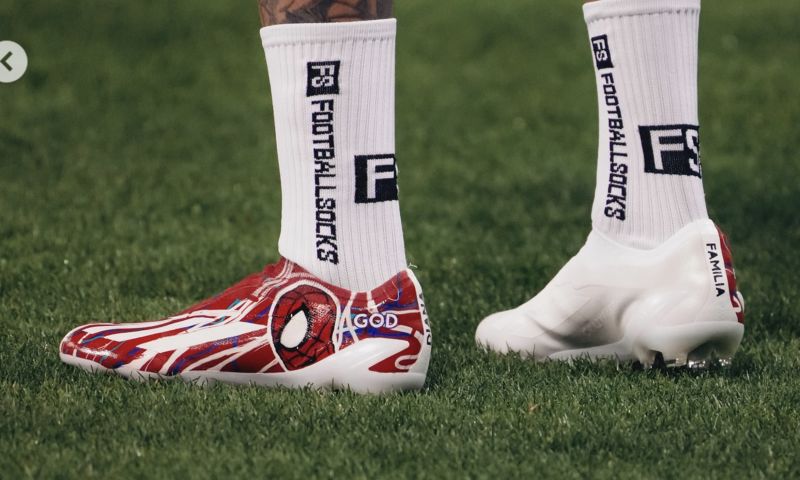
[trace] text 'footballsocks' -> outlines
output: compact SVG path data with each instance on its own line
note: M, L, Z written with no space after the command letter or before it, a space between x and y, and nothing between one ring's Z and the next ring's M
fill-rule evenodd
M406 263L399 208L394 133L395 19L322 24L288 24L265 27L261 31L269 72L273 103L282 191L282 217L279 250L281 254L327 282L350 290L363 291L379 285L406 268Z
M629 247L654 248L692 221L707 218L702 181L697 103L697 65L700 0L603 0L584 4L584 15L588 28L596 73L600 121L599 134L597 184L592 214L592 228Z

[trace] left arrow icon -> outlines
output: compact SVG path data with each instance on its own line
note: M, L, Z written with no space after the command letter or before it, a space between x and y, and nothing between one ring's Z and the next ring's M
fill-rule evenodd
M26 70L28 65L28 58L26 52L18 43L8 40L0 41L0 83L10 83L15 81L22 77Z

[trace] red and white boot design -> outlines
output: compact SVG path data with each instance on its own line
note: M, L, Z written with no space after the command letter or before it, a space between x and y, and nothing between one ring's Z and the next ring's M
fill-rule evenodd
M420 285L410 269L400 272L382 285L368 292L351 292L325 283L292 262L284 259L260 272L249 276L220 294L163 321L125 324L102 323L85 325L70 331L61 342L60 357L64 362L91 371L108 371L136 379L175 377L202 383L218 381L226 383L292 387L347 388L359 392L383 392L421 388L425 380L430 356L431 333Z

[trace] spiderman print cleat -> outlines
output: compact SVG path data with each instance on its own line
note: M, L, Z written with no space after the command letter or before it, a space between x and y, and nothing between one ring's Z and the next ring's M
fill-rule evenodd
M380 286L368 292L353 292L327 284L290 261L283 259L260 272L249 276L220 294L165 320L153 322L121 324L103 323L84 325L69 332L60 343L60 357L64 362L94 372L114 372L129 378L139 379L176 377L203 384L217 381L231 384L348 389L363 393L377 393L421 388L425 380L430 356L431 333L420 285L410 269L400 272Z

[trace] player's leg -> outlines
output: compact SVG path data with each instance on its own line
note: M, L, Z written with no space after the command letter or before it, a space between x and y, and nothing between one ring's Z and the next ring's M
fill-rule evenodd
M374 392L422 387L427 370L431 337L420 287L406 263L399 209L394 143L394 74L395 20L391 18L392 0L261 0L262 38L270 76L282 190L282 216L279 249L282 260L249 277L220 294L163 321L140 324L95 324L76 328L62 340L61 357L65 362L91 370L111 370L130 377L177 376L192 380L291 386L342 387Z
M697 107L697 67L700 0L599 0L584 5L596 76L600 116L597 180L592 217L592 232L583 248L536 297L518 308L490 316L481 323L476 334L478 343L500 352L517 351L540 359L607 356L637 360L650 365L660 352L668 364L701 364L712 357L729 358L737 349L743 333L743 301L737 290L726 238L708 218L703 191Z
M319 23L365 21L392 18L393 0L259 0L260 13L262 25L266 26L290 23Z
M279 250L283 256L298 263L326 281L349 289L364 290L372 288L404 268L406 264L399 210L394 151L394 48L395 20L390 18L392 5L390 0L260 0L261 18L266 25L261 32L270 74L283 197L282 223Z

